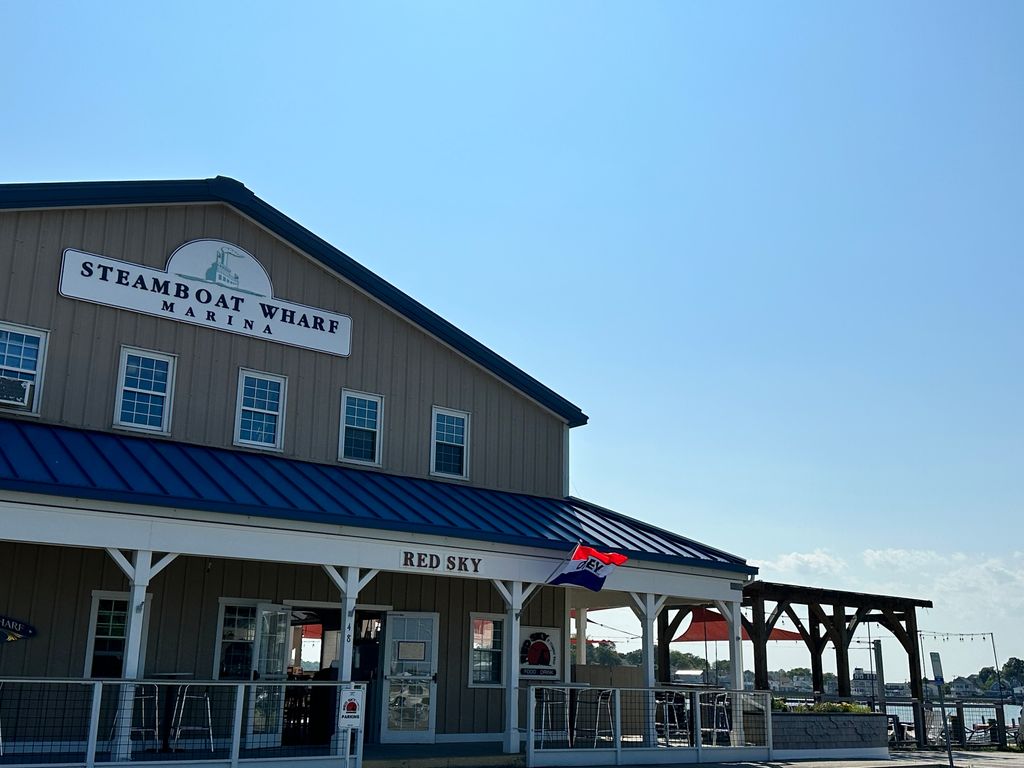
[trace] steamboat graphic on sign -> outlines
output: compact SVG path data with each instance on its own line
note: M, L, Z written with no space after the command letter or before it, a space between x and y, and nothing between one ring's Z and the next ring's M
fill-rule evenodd
M186 270L174 273L179 277L208 283L240 293L265 297L270 295L271 291L263 292L254 289L266 276L264 271L262 275L247 275L253 265L259 265L255 257L238 247L218 241L206 240L198 240L185 244L172 255L171 259ZM212 247L216 247L212 262L206 262ZM204 271L203 263L210 263Z
M206 272L206 281L234 289L238 289L239 285L239 276L231 270L227 262L229 257L244 258L226 246L218 249L214 261Z

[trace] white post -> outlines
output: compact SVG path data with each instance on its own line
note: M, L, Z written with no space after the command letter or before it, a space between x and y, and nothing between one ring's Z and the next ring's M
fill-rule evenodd
M506 624L503 651L505 662L505 679L506 683L505 696L506 726L504 742L504 752L510 754L519 753L519 743L518 714L520 621L523 602L523 585L521 581L512 581L507 585L509 597L507 603Z
M576 663L580 665L587 665L587 608L579 607L576 610Z
M655 609L655 595L648 593L642 594L643 606L640 617L642 625L642 657L644 686L651 689L656 685L655 672L654 628L657 616Z
M344 576L348 589L343 593L342 604L342 624L343 630L339 635L339 647L338 651L339 667L338 680L348 682L352 680L352 670L354 655L354 617L359 588L359 572L357 567L345 567Z
M133 573L130 577L130 582L126 636L122 675L123 679L138 679L142 663L142 654L146 651L142 646L142 639L146 600L146 592L150 582L152 559L152 551L140 550L136 552Z
M230 765L235 768L239 765L240 752L242 737L245 692L246 688L243 684L238 684L235 689L235 694L232 727L230 754Z
M360 592L377 574L378 570L371 570L360 576L360 568L350 566L343 568L344 574L340 573L335 566L323 564L322 568L341 593L341 631L338 638L338 681L351 682L354 653L354 636L355 632L354 619L357 599ZM335 728L331 748L331 754L335 755L348 754L349 730L342 731L337 728L338 717L335 716ZM339 685L336 703L340 707L341 698Z
M86 768L94 768L96 761L95 759L97 747L101 706L102 706L102 693L103 683L97 681L92 684L92 693L86 753Z
M152 565L152 552L147 550L135 551L134 564L129 564L119 550L107 550L129 578L129 591L126 634L122 670L122 678L125 682L121 684L116 719L117 725L110 748L112 761L131 761L131 746L130 739L134 707L135 685L129 682L138 679L145 650L142 646L142 639L146 602L146 592L150 581Z
M730 611L730 663L733 689L740 691L744 690L743 659L741 603L737 600L728 604Z
M657 731L655 717L656 710L654 688L656 684L655 665L655 640L654 633L657 616L666 601L665 596L660 597L652 593L630 593L634 603L634 611L641 623L642 629L642 659L643 685L648 690L645 696L645 746L655 747L657 743Z
M729 629L729 650L731 686L734 691L731 696L732 702L732 746L745 746L745 736L743 720L744 709L743 705L744 693L742 635L742 618L740 601L717 602L719 610L725 618Z

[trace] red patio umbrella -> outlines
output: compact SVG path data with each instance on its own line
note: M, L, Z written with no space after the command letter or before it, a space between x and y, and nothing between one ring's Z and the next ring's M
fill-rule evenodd
M726 641L729 639L728 626L724 616L717 612L701 607L697 607L692 610L692 620L686 631L671 641L674 642ZM785 640L798 641L802 640L801 635L797 632L777 628L773 628L769 636L769 640ZM751 640L744 627L742 631L742 640Z

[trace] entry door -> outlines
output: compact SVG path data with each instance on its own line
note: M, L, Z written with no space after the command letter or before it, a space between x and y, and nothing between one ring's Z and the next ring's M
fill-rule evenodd
M438 613L388 612L385 627L385 646L381 738L383 743L433 743L435 729L438 644Z
M279 682L287 679L287 656L290 649L289 634L291 619L291 607L263 603L258 605L256 616L256 632L253 651L253 680ZM281 745L283 726L284 694L283 685L269 686L252 686L249 691L246 743L247 748L277 747Z

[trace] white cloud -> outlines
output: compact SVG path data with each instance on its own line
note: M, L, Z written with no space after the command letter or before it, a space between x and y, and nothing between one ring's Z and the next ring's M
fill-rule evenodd
M835 575L843 573L848 568L845 560L824 549L817 549L812 552L793 552L781 555L774 560L753 561L761 570L761 577L767 579L775 578L775 574L792 576L802 574Z
M867 568L882 568L887 570L914 571L943 562L946 558L931 550L921 550L894 548L868 549L863 551L862 559Z

